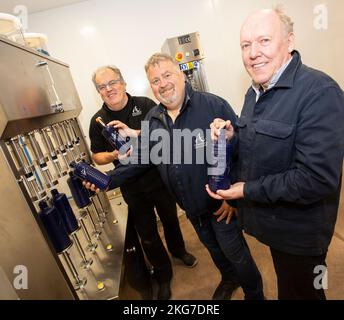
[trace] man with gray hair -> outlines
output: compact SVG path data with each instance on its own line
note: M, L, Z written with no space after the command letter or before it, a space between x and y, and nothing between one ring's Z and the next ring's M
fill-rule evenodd
M150 168L145 174L136 178L134 182L127 182L120 187L124 199L128 205L129 223L133 222L136 230L140 237L142 246L149 261L154 268L154 273L159 286L158 299L165 300L171 296L170 282L172 277L172 266L167 252L163 244L158 232L154 208L156 208L162 224L168 249L174 257L181 260L186 267L194 267L197 263L196 258L186 251L178 220L175 201L163 184L156 168ZM132 96L126 92L126 84L119 69L113 66L104 66L94 72L92 80L104 103L101 108L91 119L89 133L91 144L92 158L96 164L101 165L112 163L117 167L119 151L114 149L102 135L102 129L96 122L96 117L101 117L105 123L112 122L128 129L135 130L139 135L141 127L141 122L149 111L157 104L147 97Z
M340 194L344 147L344 97L343 92L336 82L327 75L302 64L300 53L294 49L293 22L280 8L261 10L250 15L241 28L240 41L243 63L252 80L252 85L248 90L240 117L234 129L229 119L215 119L211 125L213 138L218 138L219 128L227 127L227 138L236 141L237 159L236 182L229 190L218 190L216 194L207 189L209 194L216 199L237 200L239 222L245 231L270 247L278 283L278 299L325 299L326 259L327 250L334 232Z

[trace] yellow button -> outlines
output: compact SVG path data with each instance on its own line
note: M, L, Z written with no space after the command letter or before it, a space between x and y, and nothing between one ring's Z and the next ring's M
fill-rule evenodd
M98 290L102 290L105 289L105 284L102 282L98 282L97 285Z
M108 244L106 248L108 249L106 250L111 250L113 248L112 244Z

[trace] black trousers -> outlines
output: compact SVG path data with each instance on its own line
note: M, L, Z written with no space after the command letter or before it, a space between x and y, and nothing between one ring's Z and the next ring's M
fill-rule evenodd
M325 283L322 282L324 273L326 254L319 256L299 256L286 253L270 248L274 265L277 276L278 288L278 300L327 300L323 289Z
M133 222L141 241L142 246L148 260L154 268L155 275L159 283L172 279L172 266L167 252L159 235L154 208L156 209L162 223L164 231L167 246L172 255L177 256L185 252L185 247L177 215L176 204L173 198L166 189L161 189L156 191L147 193L143 192L128 193L124 191L123 196L128 205L130 220Z

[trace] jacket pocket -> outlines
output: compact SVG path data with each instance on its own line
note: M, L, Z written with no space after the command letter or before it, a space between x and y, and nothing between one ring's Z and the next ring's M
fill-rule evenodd
M292 133L295 126L288 124L276 121L267 120L261 119L263 120L258 120L258 121L255 125L255 131L260 134L266 135L274 138L281 139L285 139L289 137Z
M254 126L255 131L254 154L256 165L259 167L268 169L263 174L279 172L287 169L290 164L292 157L294 136L293 134L295 126L294 125L272 120L261 119L256 122Z
M242 116L238 119L237 118L236 125L237 127L242 128L246 127L247 125L246 117Z

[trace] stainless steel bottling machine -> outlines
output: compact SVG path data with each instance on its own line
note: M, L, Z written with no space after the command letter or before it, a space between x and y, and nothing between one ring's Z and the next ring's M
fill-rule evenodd
M127 212L120 205L121 198L108 199L108 193L88 194L87 201L82 204L70 197L70 161L92 161L84 136L77 118L81 111L81 104L68 65L6 39L0 39L0 225L0 270L2 275L0 281L6 282L7 286L0 286L0 296L15 296L21 299L132 299L151 298L151 287L149 275L146 271L142 252L135 236L128 238L128 234L133 232L127 230ZM68 213L76 221L73 227L60 229L64 240L62 247L55 244L61 240L50 227L57 226L54 219L45 221L42 217L55 217L56 213L51 207L53 195L66 194L73 211ZM12 285L12 292L1 292L2 288L9 288L8 284ZM18 273L18 267L26 273ZM22 285L16 285L19 277Z

